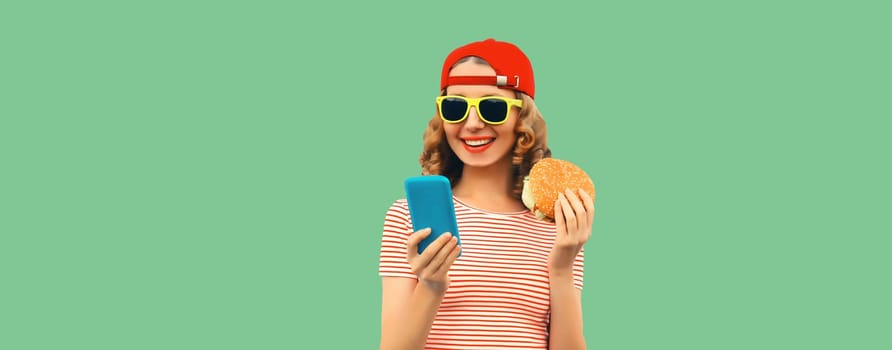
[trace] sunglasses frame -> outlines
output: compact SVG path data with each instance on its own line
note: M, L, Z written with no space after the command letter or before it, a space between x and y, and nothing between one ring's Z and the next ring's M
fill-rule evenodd
M519 99L515 99L498 96L486 96L478 98L470 98L462 96L449 95L445 96L438 96L436 99L436 104L439 116L445 123L456 124L464 122L467 118L470 112L471 107L474 107L477 112L479 118L485 123L491 125L500 125L508 121L508 115L500 122L492 122L486 119L480 111L479 104L482 100L493 99L500 100L506 103L508 106L506 113L510 114L511 107L515 106L522 109L523 101ZM448 120L443 116L442 109L442 102L448 98L455 98L465 100L468 105L462 118L454 121Z

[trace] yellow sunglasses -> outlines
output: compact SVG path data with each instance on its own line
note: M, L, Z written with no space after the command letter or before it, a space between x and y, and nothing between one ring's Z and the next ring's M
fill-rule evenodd
M488 124L497 125L505 123L508 118L510 107L515 106L519 108L522 107L522 100L516 99L512 99L499 96L489 96L478 98L469 98L461 96L440 96L436 98L436 103L442 120L447 123L461 123L469 116L470 107L474 107L482 121Z

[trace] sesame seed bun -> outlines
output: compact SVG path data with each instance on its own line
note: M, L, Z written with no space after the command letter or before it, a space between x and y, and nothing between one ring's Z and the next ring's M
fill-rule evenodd
M554 221L554 205L559 193L563 193L567 189L574 190L581 189L588 193L594 202L595 194L595 188L592 180L581 168L568 161L551 158L544 158L535 163L528 176L525 180L522 197L524 203L538 218L550 221Z

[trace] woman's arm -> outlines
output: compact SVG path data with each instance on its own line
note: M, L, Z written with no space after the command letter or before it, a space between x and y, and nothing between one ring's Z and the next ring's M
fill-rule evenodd
M578 255L586 242L590 238L594 213L593 200L588 194L581 190L577 191L578 196L568 189L565 194L560 195L555 207L555 218L556 232L555 245L549 258L550 298L551 312L549 340L549 348L562 350L585 349L586 347L583 331L582 316L581 291L575 288L573 278L573 265Z
M552 273L550 277L550 297L551 307L549 349L586 349L585 341L583 332L581 296L581 291L573 286L572 270L565 274L556 276Z
M415 280L401 277L384 277L382 283L383 292L382 297L382 328L380 349L384 350L399 349L423 349L437 311L443 298L443 294L419 284Z
M418 276L418 280L402 277L383 277L382 282L382 324L380 350L416 350L423 349L435 317L449 284L448 271L460 252L460 248L457 244L457 239L450 234L443 234L426 248L422 254L417 254L417 245L425 237L430 234L430 230L422 230L408 237L408 260L414 273Z

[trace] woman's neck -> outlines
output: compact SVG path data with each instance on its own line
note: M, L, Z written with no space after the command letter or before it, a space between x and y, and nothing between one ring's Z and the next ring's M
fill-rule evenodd
M520 211L525 209L521 201L513 197L512 192L514 185L514 180L512 176L510 158L505 161L497 163L485 168L472 167L464 166L460 179L453 189L454 195L467 204L480 209L496 212L513 212Z

